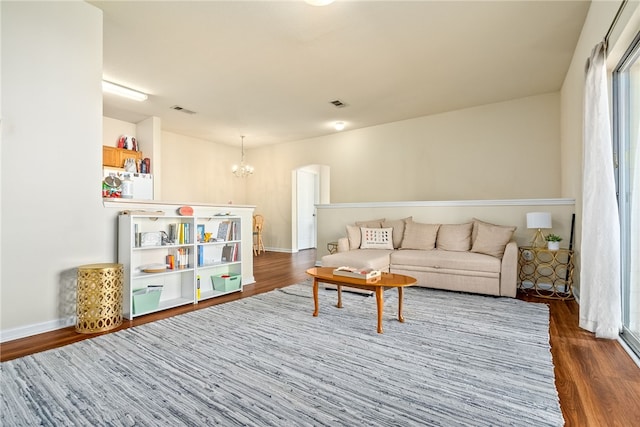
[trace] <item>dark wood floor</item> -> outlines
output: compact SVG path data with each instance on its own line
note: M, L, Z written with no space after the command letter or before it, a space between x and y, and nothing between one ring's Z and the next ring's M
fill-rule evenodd
M594 339L593 335L578 327L578 304L574 301L550 301L519 294L520 299L534 303L549 303L551 316L550 323L551 350L555 367L556 383L567 427L640 426L640 369L616 341ZM305 270L314 265L316 256L314 249L293 254L269 252L254 257L254 272L256 283L245 287L243 293L235 293L194 305L185 306L137 318L132 321L125 320L122 326L116 330L131 327L194 310L254 295L299 282L306 278ZM79 334L71 327L5 343L0 346L0 360L5 361L65 345L95 336Z

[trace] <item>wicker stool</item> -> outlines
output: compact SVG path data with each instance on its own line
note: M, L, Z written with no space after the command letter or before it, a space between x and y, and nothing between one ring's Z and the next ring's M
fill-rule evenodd
M92 333L108 331L121 325L123 320L122 312L123 290L123 266L119 264L102 263L86 265L78 267L77 280L76 331L80 333Z

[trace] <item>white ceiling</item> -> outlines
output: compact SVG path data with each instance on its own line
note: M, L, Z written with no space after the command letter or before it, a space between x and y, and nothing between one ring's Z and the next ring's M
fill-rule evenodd
M163 130L232 145L240 145L240 135L245 135L246 147L305 139L333 133L331 123L338 120L346 122L348 130L560 90L590 4L586 1L367 1L339 0L326 7L313 7L301 1L235 1L90 1L104 11L104 79L149 93L149 99L141 103L104 95L104 116L135 123L153 115L161 118ZM169 109L175 104L198 113L189 115ZM348 105L340 110L329 103L337 98Z

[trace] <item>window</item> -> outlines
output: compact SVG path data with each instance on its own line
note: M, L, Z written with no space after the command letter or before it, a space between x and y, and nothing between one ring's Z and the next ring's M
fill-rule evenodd
M622 265L623 332L622 337L635 353L640 355L640 33L638 33L616 67L613 72L613 112L614 141L618 164L618 197L621 223Z

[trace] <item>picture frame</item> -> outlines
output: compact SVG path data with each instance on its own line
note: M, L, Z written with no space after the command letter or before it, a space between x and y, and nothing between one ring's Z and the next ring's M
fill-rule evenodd
M203 224L198 224L197 227L197 231L196 238L197 242L202 242L204 241L205 231L205 225Z

